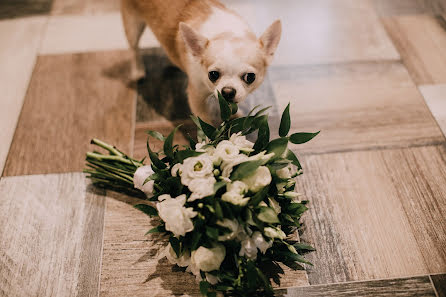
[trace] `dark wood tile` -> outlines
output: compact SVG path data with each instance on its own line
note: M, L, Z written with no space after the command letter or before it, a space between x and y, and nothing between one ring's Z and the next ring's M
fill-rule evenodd
M372 0L377 12L381 16L404 15L423 14L440 14L446 12L446 1L442 0Z
M446 57L443 52L446 52L446 23L445 16L415 15L405 16L391 17L383 19L383 22L387 31L392 39L400 54L404 63L416 84L429 84L446 83Z
M1 178L0 183L0 296L97 296L99 291L99 284L105 199L99 195L98 191L90 187L83 174L79 173L41 175Z
M143 50L143 58L146 71L146 78L138 84L137 118L137 122L144 122L165 120L172 121L181 121L189 118L191 112L188 105L186 92L187 82L187 75L171 64L171 63L160 47ZM263 83L260 87L247 97L245 101L240 106L240 110L247 114L255 105L267 106L271 106L269 112L271 116L277 116L278 112L273 90L269 77L266 77ZM218 116L218 109L216 111Z
M105 13L113 11L119 11L119 0L54 0L51 10L51 14L55 15L66 14L96 14Z
M0 19L12 18L23 17L31 15L36 15L47 14L51 10L52 0L2 0L0 3Z
M418 90L412 81L405 67L399 62L372 62L295 67L274 67L269 70L278 106L281 112L291 101L292 132L304 131L308 132L321 130L321 134L311 142L293 147L302 153L316 153L409 146L430 144L443 142L444 138ZM279 120L271 128L276 132Z
M430 276L434 285L435 289L437 293L437 297L446 297L446 274L438 274L436 275L432 275Z
M405 297L411 297L428 296L435 297L435 293L432 287L428 276L422 276L424 277L419 277L396 279L391 279L371 281L362 282L344 283L296 288L290 288L286 290L277 290L277 296L290 297L324 297L329 296L334 297L338 296L349 297L373 297L392 297L396 296Z
M110 51L93 53L46 56L39 56L32 77L6 163L4 171L4 176L81 171L84 167L85 152L92 149L89 144L91 138L95 137L111 143L119 147L124 151L130 151L132 135L134 101L136 97L135 91L129 88L116 77L112 77L108 69L117 63L121 63L127 59L128 55L127 51Z
M445 148L441 146L431 146L400 149L376 150L303 156L301 160L304 168L304 174L297 179L297 190L303 193L303 199L308 199L310 209L304 219L306 230L301 237L304 242L309 242L316 248L316 252L309 254L308 258L314 265L308 272L310 284L322 284L352 281L400 277L411 275L424 275L430 272L441 272L446 270L446 227L443 215L446 211L446 173Z

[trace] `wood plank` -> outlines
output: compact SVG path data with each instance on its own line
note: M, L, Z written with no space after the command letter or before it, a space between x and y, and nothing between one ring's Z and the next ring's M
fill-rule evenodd
M40 175L21 177L8 177L0 179L0 295L5 296L97 296L99 289L100 257L101 257L104 208L105 199L98 195L98 191L90 187L83 174L77 173L55 175Z
M446 2L443 0L385 0L373 0L372 4L373 3L377 11L380 16L406 15L421 14L430 14L437 15L446 12Z
M260 35L275 19L282 19L283 29L282 37L273 62L276 65L306 65L371 60L392 60L400 57L386 33L370 1L333 0L311 0L297 1L289 0L281 1L279 6L275 1L263 0L256 1L252 9L256 11L257 19L254 29Z
M446 83L441 85L426 85L418 86L431 112L435 118L438 124L442 130L444 135L446 136Z
M42 34L45 22L45 18L41 17L35 17L31 18L0 21L0 42L2 45L0 48L0 87L2 94L0 102L0 172L2 172L13 137L22 106L25 95L35 62L36 58L37 50Z
M53 4L51 10L51 15L70 14L88 14L86 15L99 14L104 13L112 11L119 11L120 7L120 3L119 0L53 0Z
M108 13L91 15L62 15L50 16L48 22L45 34L39 52L41 54L51 54L74 53L108 50L128 49L128 43L124 33L121 16L119 12L112 12ZM140 47L150 47L159 46L159 43L150 30L145 30L141 38Z
M135 91L130 89L121 81L106 71L113 65L125 62L128 57L128 53L123 51L113 51L84 54L79 54L44 56L38 58L5 167L4 176L16 175L81 171L84 167L85 153L91 149L89 142L91 138L95 137L114 144L125 151L130 151L132 136L132 128Z
M321 130L321 134L309 143L292 147L298 149L300 153L316 153L392 147L405 147L415 145L422 145L443 142L444 138L418 91L403 65L398 62L366 62L360 63L291 67L276 67L269 69L280 113L291 101L292 132ZM280 119L271 122L272 131L276 133Z
M382 20L395 45L400 53L404 63L408 69L412 77L417 84L427 84L446 83L446 57L443 52L446 52L446 21L444 16L415 15L411 16L390 17Z
M0 19L18 18L33 15L40 15L48 13L51 10L52 0L2 0L0 3Z
M316 252L309 254L309 259L315 265L309 272L310 284L320 284L373 279L402 277L409 275L422 275L434 271L444 271L446 267L446 228L444 218L446 199L446 162L444 158L445 150L443 146L430 146L388 150L351 152L305 156L302 160L305 173L297 179L297 189L303 193L303 197L310 200L310 210L305 217L306 230L301 238L316 247Z
M113 193L108 193L105 220L104 242L101 277L101 291L100 296L147 296L147 292L151 292L150 295L159 297L176 295L187 296L200 296L198 285L193 275L182 271L168 262L162 254L166 242L153 235L143 236L153 226L148 216L133 208L134 205L144 201ZM285 269L286 273L280 282L283 287L308 285L308 281L305 271L292 271Z
M446 297L446 274L438 274L436 275L432 275L430 276L432 280L434 286L437 293L437 297Z
M428 276L419 277L396 279L391 279L371 281L361 282L355 282L335 284L313 286L297 288L290 288L286 290L279 290L276 296L299 297L323 297L328 296L335 297L339 296L348 297L366 297L370 296L391 297L397 296L404 297L409 297L428 296L435 297L435 293L432 287Z

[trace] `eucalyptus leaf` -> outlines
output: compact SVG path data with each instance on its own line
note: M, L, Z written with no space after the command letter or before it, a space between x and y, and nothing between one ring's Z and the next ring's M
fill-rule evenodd
M279 136L282 137L286 137L290 129L291 122L289 110L290 106L290 104L289 102L283 113L282 114L279 130Z
M315 133L301 132L292 134L289 138L291 143L298 144L302 144L308 142L320 133L320 131L319 131Z

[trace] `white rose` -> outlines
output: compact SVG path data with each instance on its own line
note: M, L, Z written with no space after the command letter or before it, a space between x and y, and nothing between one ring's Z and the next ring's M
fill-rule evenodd
M224 201L231 203L235 205L244 206L248 203L250 199L249 197L245 198L241 194L234 192L227 192L223 194L221 199Z
M144 192L148 198L152 197L153 195L154 182L155 181L151 180L144 184L144 181L150 176L155 173L150 165L146 165L138 168L134 174L133 181L135 189L136 188Z
M249 237L246 237L241 243L241 248L239 252L239 256L244 256L247 258L252 260L256 259L257 255L257 248L255 243L253 239Z
M274 198L270 197L268 199L270 207L274 209L274 210L278 215L281 211L281 209L280 205Z
M171 175L174 177L178 176L177 175L181 176L182 172L182 164L178 163L174 165L171 169Z
M220 244L216 244L213 248L209 249L201 246L196 250L192 252L191 257L191 265L198 270L202 271L207 272L215 270L218 270L225 257L226 252L224 246ZM194 268L192 271L196 271Z
M180 266L181 267L186 267L190 265L190 252L188 251L183 252L183 254L178 258L175 252L169 243L167 247L166 248L165 255L171 264Z
M220 236L218 238L219 241L225 241L234 239L238 234L239 228L239 224L237 220L223 219L224 220L217 221L216 224L220 226L225 227L231 230L231 232Z
M257 192L264 187L270 184L272 180L272 178L270 172L268 168L264 166L260 166L254 173L249 176L242 179L243 182L248 185L249 190L253 192Z
M214 163L216 164L220 164L220 162L229 162L234 159L239 155L240 151L238 147L236 146L231 142L227 140L222 140L217 146L214 153Z
M254 142L253 144L252 142L247 140L245 136L241 135L241 132L236 133L238 134L232 134L229 140L230 141L235 145L242 151L249 152L253 151Z
M182 166L181 179L182 184L188 186L190 182L194 179L199 178L203 178L208 177L213 175L213 163L210 157L206 154L202 154L202 155L185 159Z
M176 237L183 236L188 232L192 231L195 228L191 219L198 214L191 208L185 208L184 205L186 201L186 195L181 195L175 198L165 194L166 195L162 195L158 198L160 202L157 205L158 213L161 219L165 222L165 226L166 230L171 231Z
M212 176L213 177L201 178L193 179L189 184L188 188L192 193L188 200L188 201L192 201L206 197L214 194L214 185L216 182L215 178Z
M252 236L252 240L254 241L256 247L264 254L265 254L266 250L272 246L273 242L274 241L266 241L262 235L259 231L255 231Z
M281 229L278 229L270 227L266 227L265 229L264 227L264 232L265 236L272 238L276 238L283 239L287 236L286 235Z

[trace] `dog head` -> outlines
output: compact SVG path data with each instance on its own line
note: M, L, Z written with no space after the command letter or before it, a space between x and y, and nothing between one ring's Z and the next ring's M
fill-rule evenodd
M271 63L276 49L280 40L281 32L281 22L277 19L258 39L253 33L247 32L246 36L241 37L235 35L230 32L224 32L211 39L208 39L200 34L185 23L180 23L180 32L187 49L196 60L199 61L199 66L194 69L194 76L198 76L211 93L217 94L219 90L226 100L238 103L243 101L247 95L257 88L263 82L265 75L267 66Z

